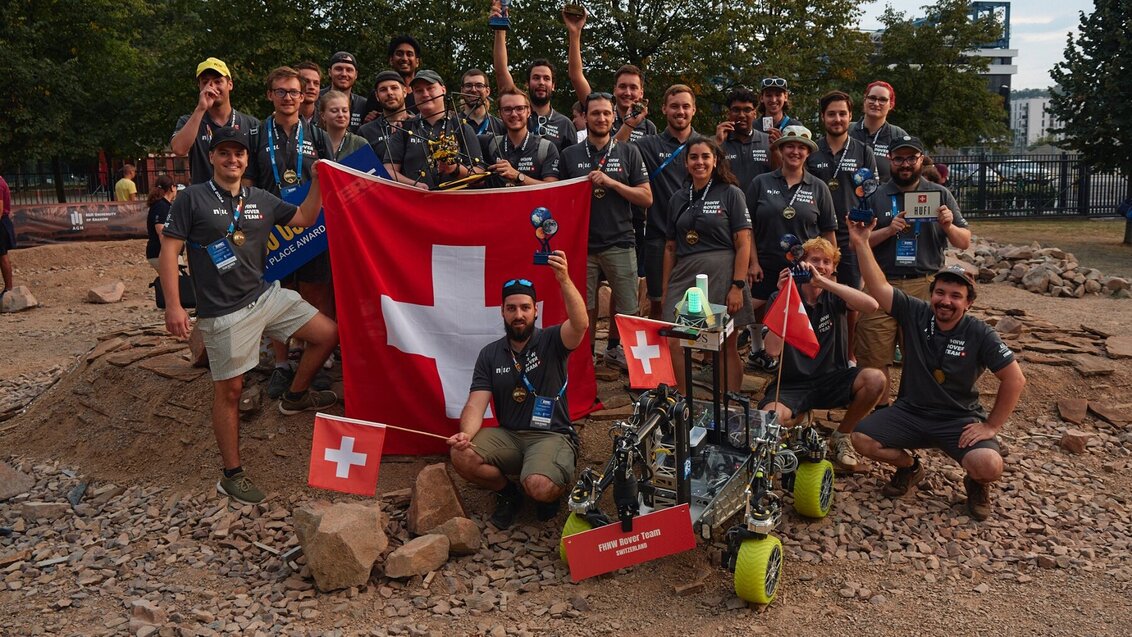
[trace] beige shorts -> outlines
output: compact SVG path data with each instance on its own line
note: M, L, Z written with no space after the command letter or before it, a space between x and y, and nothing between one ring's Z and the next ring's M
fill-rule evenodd
M498 467L507 476L519 475L521 481L534 474L546 476L559 486L566 486L572 483L574 474L576 453L568 435L546 431L513 431L497 427L484 427L473 437L474 449L488 464Z
M259 361L259 346L263 334L284 342L317 314L317 310L301 298L296 291L281 288L279 282L274 282L255 302L223 316L198 319L197 326L200 330L207 350L210 369L213 380L218 381L234 378L256 367Z
M611 287L611 304L618 314L635 315L638 310L638 280L636 254L634 247L624 248L613 247L596 254L590 254L587 259L587 290L586 301L588 311L597 308L597 291L600 273L604 273Z
M897 321L882 310L867 314L862 313L857 323L854 348L858 367L871 367L883 370L892 364L896 345L900 337ZM895 289L899 289L911 297L928 300L930 296L931 275L909 279L889 279L889 284ZM864 291L868 293L867 286Z

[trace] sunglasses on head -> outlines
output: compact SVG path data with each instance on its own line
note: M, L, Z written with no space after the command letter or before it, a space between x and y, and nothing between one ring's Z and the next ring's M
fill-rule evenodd
M506 288L510 287L514 285L521 285L531 287L533 287L533 282L527 279L523 278L518 278L516 279L512 279L505 282L503 287Z
M606 92L592 92L588 94L585 101L588 102L598 99L603 99L611 101L613 100L613 94Z
M769 77L763 79L761 82L761 87L765 89L768 88L781 88L785 89L787 85L787 81L785 79L778 77Z

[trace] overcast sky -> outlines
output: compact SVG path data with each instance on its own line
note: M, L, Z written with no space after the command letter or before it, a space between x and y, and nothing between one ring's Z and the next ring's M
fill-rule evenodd
M1080 21L1078 13L1083 11L1087 14L1093 12L1093 3L1087 0L1011 0L1011 48L1018 50L1019 54L1015 61L1019 71L1012 81L1013 89L1046 88L1053 83L1048 72L1054 65L1062 60L1066 42L1066 34L1070 31L1076 31ZM888 4L912 17L921 17L923 13L920 8L931 3L923 0L880 0L865 5L865 14L862 18L861 27L867 29L880 28L879 18Z

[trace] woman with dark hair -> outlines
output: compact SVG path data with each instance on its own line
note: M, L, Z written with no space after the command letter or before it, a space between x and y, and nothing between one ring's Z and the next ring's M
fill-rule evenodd
M147 231L148 239L146 247L146 257L148 262L156 271L158 267L158 259L161 248L161 237L163 229L168 217L172 201L176 198L177 188L170 176L166 175L159 175L156 180L147 197L148 212L147 217Z
M668 213L669 225L663 263L663 279L666 283L662 319L676 321L677 307L687 289L696 286L696 274L707 274L709 283L708 302L726 306L736 328L727 339L727 391L739 391L743 380L742 363L737 350L737 337L742 328L754 320L746 279L751 247L752 226L743 192L737 186L720 146L713 139L696 137L689 141L684 155L688 178L670 201ZM684 386L684 359L677 341L671 340L673 366L680 386Z

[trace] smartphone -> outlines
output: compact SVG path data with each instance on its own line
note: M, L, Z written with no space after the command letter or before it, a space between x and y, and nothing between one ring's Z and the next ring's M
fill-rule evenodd
M774 126L773 117L769 116L762 117L762 128L763 132L769 132Z

